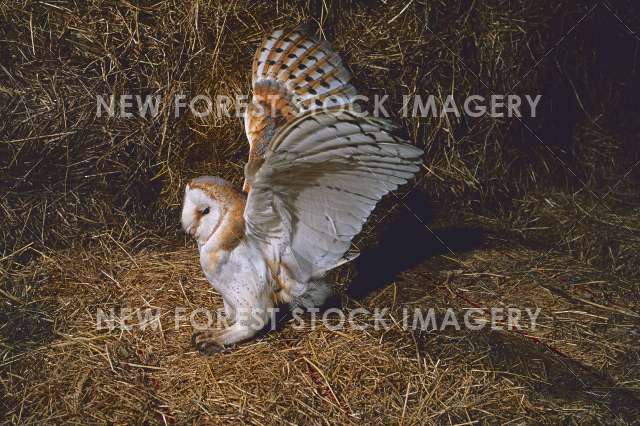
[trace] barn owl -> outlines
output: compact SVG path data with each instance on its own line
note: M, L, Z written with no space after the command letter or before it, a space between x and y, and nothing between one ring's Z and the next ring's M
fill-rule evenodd
M349 110L316 108L303 103L295 108L306 108L299 117L288 116L286 111L295 107L288 103L290 80L305 81L306 75L313 78L304 93L318 81L327 82L321 87L338 95L338 102L348 103L356 90L346 84L348 76L342 67L334 68L340 62L324 43L305 44L306 35L298 31L286 34L277 31L266 39L254 65L254 90L265 87L284 96L276 107L285 113L271 121L250 117L245 120L251 148L246 179L248 195L234 188L231 183L218 177L205 176L193 179L186 185L181 220L183 229L198 242L201 266L207 279L222 296L228 327L214 330L196 330L193 335L193 343L199 351L209 354L254 336L268 321L272 308L280 304L309 308L321 305L331 293L331 286L322 278L326 273L343 262L343 257L379 200L386 194L409 180L420 168L422 151L403 140L388 121L364 116ZM261 68L265 58L281 61L304 58L310 62L312 56L333 66L332 75L341 78L337 85L329 78L316 80L318 68L310 66L282 77L285 82Z

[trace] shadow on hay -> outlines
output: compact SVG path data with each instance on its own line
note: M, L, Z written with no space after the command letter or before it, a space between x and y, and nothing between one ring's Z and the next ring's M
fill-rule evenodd
M365 250L353 263L357 276L349 285L348 296L355 298L362 298L394 281L398 274L407 270L434 256L447 255L452 257L475 248L482 244L485 238L486 230L476 227L452 226L434 230L429 224L433 217L433 209L424 193L416 191L400 202L399 211L389 224L385 225L376 247Z
M491 366L497 370L507 372L509 380L518 382L525 387L531 387L544 399L553 399L569 402L579 401L595 405L605 406L614 415L628 421L640 415L640 400L637 391L621 385L609 374L583 363L564 354L553 352L537 342L501 332L491 332L472 338L478 346L486 346L491 360Z
M631 424L640 414L640 394L630 386L622 385L604 369L599 369L588 365L563 353L553 350L542 343L507 331L463 331L420 333L416 334L418 351L422 354L428 354L434 359L447 358L453 350L461 355L461 359L470 359L479 360L465 366L483 371L493 371L513 386L530 390L531 402L552 401L551 406L565 407L569 404L579 402L592 408L603 407L624 424ZM590 417L590 410L572 413L568 413L561 409L557 414L586 423L595 420ZM441 324L441 317L436 321ZM479 357L481 353L488 356ZM471 358L464 357L471 354Z

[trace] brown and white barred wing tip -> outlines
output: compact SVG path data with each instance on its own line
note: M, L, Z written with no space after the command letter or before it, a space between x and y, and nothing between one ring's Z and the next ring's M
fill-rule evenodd
M291 98L297 100L297 106L300 112L321 108L326 101L326 106L330 107L351 104L357 92L350 83L351 75L343 64L341 59L326 41L318 41L304 29L298 28L291 31L276 30L264 39L254 58L252 83L254 91L263 84L275 81L282 87Z

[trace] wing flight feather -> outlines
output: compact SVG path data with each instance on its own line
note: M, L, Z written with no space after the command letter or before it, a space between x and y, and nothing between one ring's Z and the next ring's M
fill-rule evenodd
M275 241L291 250L299 264L307 265L309 277L318 276L337 265L381 198L409 180L420 168L422 151L396 135L395 128L385 120L361 117L349 111L319 112L310 113L291 122L271 142L265 155L266 159L256 176L244 213L248 236L267 243Z

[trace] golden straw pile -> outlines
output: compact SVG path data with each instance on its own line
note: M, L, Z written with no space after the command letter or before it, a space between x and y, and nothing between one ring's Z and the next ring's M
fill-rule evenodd
M632 29L640 26L631 3L580 5L567 1L387 1L369 4L336 1L280 2L202 1L13 1L0 3L0 194L0 413L5 424L181 424L185 423L402 424L544 423L633 424L640 414L640 293L638 267L640 248L638 121L633 106L637 101L637 41L616 16ZM426 152L424 170L416 180L380 205L356 244L360 259L331 274L337 292L333 307L387 309L389 329L333 329L331 320L315 329L293 327L291 317L280 317L278 329L227 352L208 358L193 351L189 321L174 323L175 308L221 307L222 303L201 274L195 246L178 229L180 201L185 181L200 174L219 175L240 185L247 147L239 117L173 115L175 95L247 95L253 53L264 32L302 22L330 41L353 71L355 87L368 96L388 94L387 111ZM434 95L438 99L509 94L543 95L536 118L401 117L402 95ZM541 308L536 329L508 330L403 330L402 309L434 309L439 320L451 309L461 316L470 307ZM96 117L96 95L159 95L163 102L156 117ZM98 330L99 313L124 307L156 310L161 316L157 327Z

